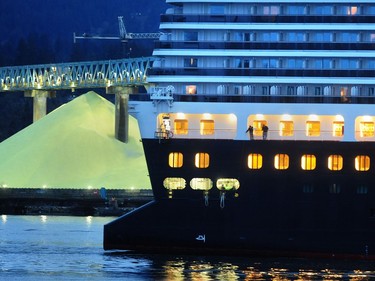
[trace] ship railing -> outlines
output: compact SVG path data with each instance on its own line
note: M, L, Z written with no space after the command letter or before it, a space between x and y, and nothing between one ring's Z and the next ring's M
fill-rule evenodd
M319 141L341 141L345 135L337 132L329 131L309 132L305 130L294 130L291 132L283 132L280 130L269 130L266 136L266 140L293 140L298 141L296 140ZM254 132L253 140L263 140L263 132ZM247 133L246 136L247 139L250 139L249 133Z
M149 89L149 92L151 100L173 100L173 96L174 88L173 86L168 86L166 87L153 87Z
M243 130L231 129L216 129L212 132L211 130L202 131L201 129L194 129L190 128L187 130L171 130L167 131L163 129L157 129L154 133L154 138L159 139L169 139L173 138L178 139L220 139L253 140L281 140L279 141L291 140L298 141L296 140L315 141L342 141L345 135L335 134L331 131L321 131L318 135L318 133L308 135L305 130L295 130L291 133L282 135L279 130L269 130L265 138L263 136L262 132L255 132L252 139L250 139L250 135Z
M173 133L172 131L164 130L158 130L154 132L154 137L158 139L169 139L173 137Z

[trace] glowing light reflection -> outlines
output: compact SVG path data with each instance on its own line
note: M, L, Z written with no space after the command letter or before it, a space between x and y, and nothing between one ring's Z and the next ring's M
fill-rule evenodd
M364 116L362 116L363 121L368 122L372 121L373 120L372 116L366 115Z
M336 121L344 121L344 117L341 115L336 115L335 118Z
M92 223L92 221L93 217L91 216L87 216L86 219L86 223L87 225L91 225Z
M289 114L283 114L282 116L282 120L289 121L293 120L292 119L291 115Z
M232 113L229 115L230 120L232 121L236 121L237 119L236 115Z
M183 113L177 113L177 118L180 119L184 119L185 118L185 114Z
M46 223L47 222L47 218L49 218L45 215L41 215L40 218L42 223Z

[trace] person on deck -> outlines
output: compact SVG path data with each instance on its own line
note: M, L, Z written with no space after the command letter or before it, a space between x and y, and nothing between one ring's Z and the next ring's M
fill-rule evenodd
M266 140L267 139L268 131L268 126L267 126L263 124L262 126L263 136L263 140Z
M251 140L255 139L254 138L253 133L253 127L254 126L250 125L249 126L245 133L249 132L250 141Z

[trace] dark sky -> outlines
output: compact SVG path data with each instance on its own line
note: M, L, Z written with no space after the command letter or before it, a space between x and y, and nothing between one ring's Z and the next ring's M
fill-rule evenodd
M160 14L164 13L168 6L164 0L19 0L0 0L0 67L4 66L60 62L96 60L124 58L135 40L128 43L126 47L120 42L86 41L81 40L78 44L73 45L73 32L79 34L88 33L102 35L111 35L118 36L119 32L117 16L123 16L125 23L128 32L158 32L160 20ZM32 123L32 99L23 97L23 93L15 93L0 93L0 142ZM47 100L49 111L66 102L65 98L72 93L60 91L56 98ZM143 44L148 46L147 52L152 54L153 42L148 41ZM89 54L82 57L72 55L78 49L83 54ZM136 57L140 55L133 50L131 56ZM137 51L143 54L144 48L137 48Z
M160 14L165 12L167 5L164 0L57 0L0 0L0 7L0 44L1 45L11 42L16 44L19 39L36 34L45 36L52 40L60 40L66 44L73 42L73 32L80 34L87 33L101 35L112 35L117 36L119 32L117 16L124 16L124 21L128 32L157 32L159 26Z

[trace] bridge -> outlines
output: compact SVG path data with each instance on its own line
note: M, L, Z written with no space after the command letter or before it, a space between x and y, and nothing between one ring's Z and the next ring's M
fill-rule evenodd
M0 69L0 92L39 90L64 90L68 89L72 90L82 88L107 88L115 86L123 86L132 87L145 85L147 70L151 67L151 63L156 60L153 56L144 58L126 59L103 61L82 62L54 64L2 67Z
M147 80L147 72L157 58L151 57L144 58L124 59L104 61L80 62L53 64L1 67L0 70L0 92L24 92L25 96L33 98L33 118L34 122L46 115L47 106L46 101L48 97L54 97L57 90L70 90L74 92L76 89L99 88L105 88L108 94L115 94L116 112L115 125L115 129L116 138L126 143L128 139L128 104L129 94L136 93L137 87L148 85Z

